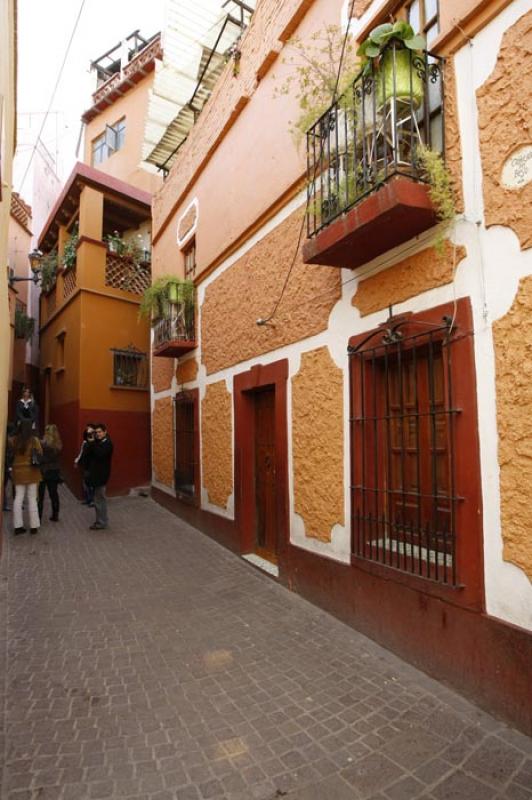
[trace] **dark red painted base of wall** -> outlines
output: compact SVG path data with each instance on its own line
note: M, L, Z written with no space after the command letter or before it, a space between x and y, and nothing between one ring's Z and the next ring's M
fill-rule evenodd
M74 467L74 460L79 452L84 428L88 422L105 422L114 446L112 473L107 489L109 495L126 494L131 488L150 485L151 475L150 416L147 412L112 411L100 409L80 409L76 401L51 410L50 421L58 426L63 442L62 469L67 485L77 496L81 496L81 475L79 470Z
M437 679L446 682L487 710L505 719L527 734L532 736L532 633L489 616L451 604L391 580L385 580L355 568L289 545L280 554L280 581L288 587ZM156 501L236 553L240 553L240 537L235 523L184 503L153 487L152 494Z

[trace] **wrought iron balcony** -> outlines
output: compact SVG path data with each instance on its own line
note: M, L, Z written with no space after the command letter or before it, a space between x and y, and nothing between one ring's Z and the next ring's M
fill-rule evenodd
M426 52L420 54L409 50L392 40L381 59L380 66L368 74L360 73L344 93L321 117L307 133L307 172L308 186L307 239L303 251L304 262L352 268L360 265L431 227L436 221L419 157L420 146L425 146L439 152L444 151L443 82L443 60Z
M153 347L153 356L178 357L196 347L195 334L195 321L194 306L186 303L171 304L167 316L156 321L153 327L154 334Z

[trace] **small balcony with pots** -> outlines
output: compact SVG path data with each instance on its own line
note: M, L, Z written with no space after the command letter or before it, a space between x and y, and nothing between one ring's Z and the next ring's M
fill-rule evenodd
M160 311L155 317L153 323L153 342L152 349L153 355L158 357L177 358L192 350L197 346L195 330L195 294L193 286L190 282L178 280L174 283L167 284L164 289L164 297L160 307Z
M304 263L354 268L364 264L425 231L438 222L438 216L430 197L430 188L423 160L423 152L444 153L443 60L425 51L411 50L393 38L381 53L377 63L371 62L307 132L307 238L303 248Z

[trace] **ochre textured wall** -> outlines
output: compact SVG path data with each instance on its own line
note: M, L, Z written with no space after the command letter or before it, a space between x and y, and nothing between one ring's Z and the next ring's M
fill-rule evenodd
M445 63L444 73L445 97L445 163L451 175L454 192L455 212L460 213L464 210L463 199L462 168L462 157L457 104L455 72L453 60L449 58Z
M197 359L193 358L182 362L179 362L176 369L176 377L178 384L183 384L194 381L197 376L199 367Z
M454 269L467 253L463 246L457 246L455 256L453 245L446 241L441 256L432 246L360 282L351 304L359 309L362 316L398 303L433 288L451 282Z
M205 396L202 401L201 414L202 448L202 472L203 486L207 491L210 502L225 509L229 497L233 490L232 463L232 428L231 407L232 399L224 380L207 386Z
M152 357L151 367L152 371L152 382L155 392L158 392L170 389L172 380L174 373L174 362L172 358L158 357Z
M493 325L496 363L497 412L498 420L502 531L504 546L504 558L518 565L532 578L532 527L531 523L532 491L532 275L521 281L518 292L508 313Z
M343 419L343 372L334 363L327 348L325 347L302 355L300 370L292 379L292 407L294 486L294 510L304 519L306 536L330 542L332 527L336 524L344 525L344 473L343 464L344 442Z
M530 80L530 53L532 49L532 10L518 20L504 35L496 66L491 76L477 92L486 225L502 225L511 227L517 235L523 248L528 248L532 243L532 181L521 188L511 189L503 187L500 180L504 163L515 150L524 145L532 145L532 138L530 109L532 101L532 84Z
M304 265L298 255L284 295L272 324L257 327L256 320L268 316L279 296L293 257L303 213L301 209L289 217L207 287L201 315L202 341L202 355L209 374L322 331L326 328L330 312L340 295L340 270L320 266Z
M174 484L174 476L173 411L171 398L164 398L156 401L152 418L152 424L153 470L156 480L172 488Z

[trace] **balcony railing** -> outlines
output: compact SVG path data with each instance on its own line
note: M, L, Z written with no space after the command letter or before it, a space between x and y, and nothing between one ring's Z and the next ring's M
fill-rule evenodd
M147 288L151 285L151 268L149 262L140 262L130 255L120 255L109 250L106 255L105 280L105 285L117 289L130 292L137 295L142 295Z
M333 221L398 174L417 181L425 180L419 160L419 149L422 144L441 153L444 149L443 102L443 60L426 52L420 54L409 50L392 40L382 57L379 69L367 74L360 73L346 91L322 116L307 133L307 162L308 192L307 237L315 236Z
M153 329L154 333L153 349L154 355L159 356L176 357L196 347L195 334L195 319L194 308L192 304L179 303L171 305L167 316L155 322Z

